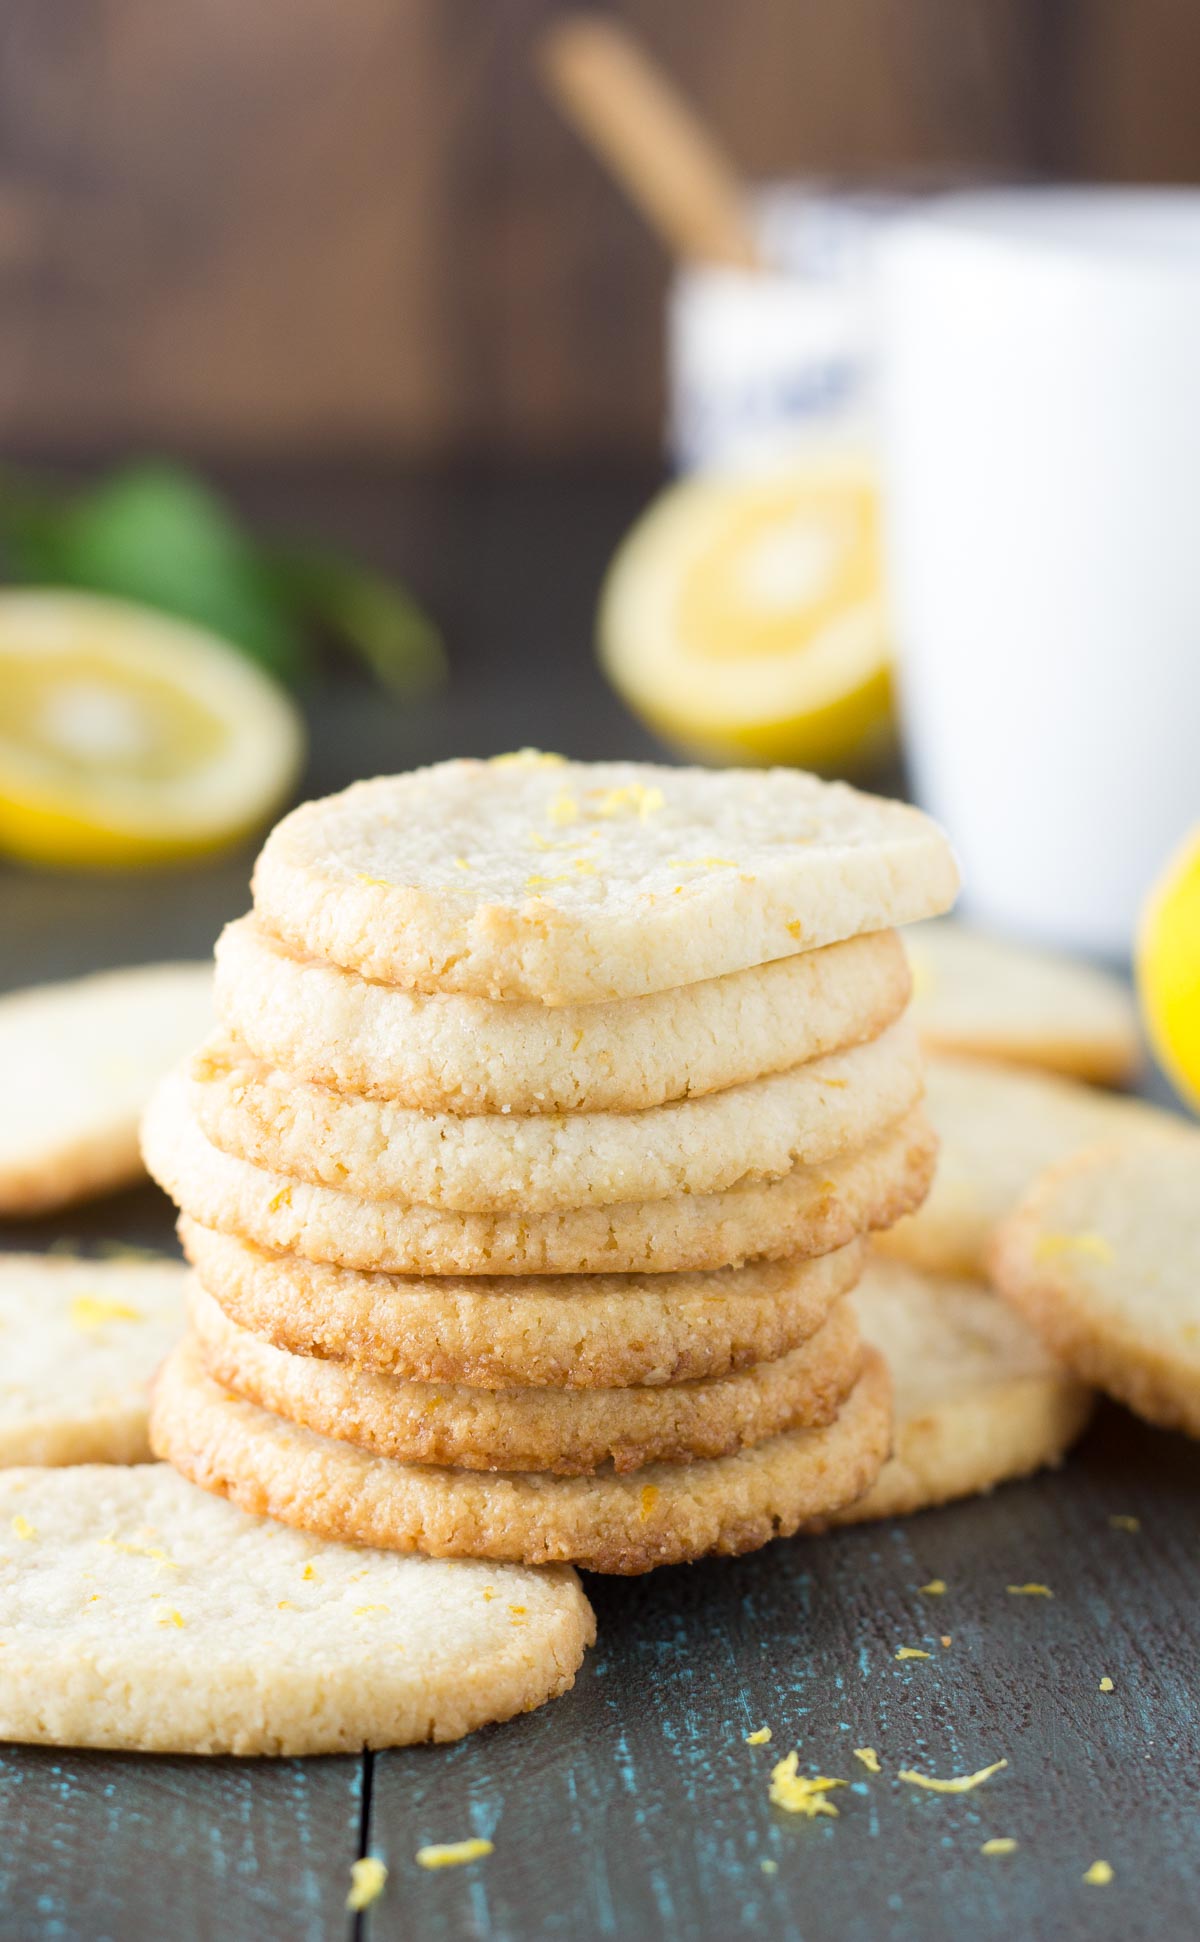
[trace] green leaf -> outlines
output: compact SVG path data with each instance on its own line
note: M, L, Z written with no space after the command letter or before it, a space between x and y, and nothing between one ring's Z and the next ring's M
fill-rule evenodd
M12 570L22 578L87 589L144 604L205 627L233 642L272 673L290 682L304 672L307 658L303 637L257 547L243 534L218 496L187 471L160 461L125 467L94 488L62 501L7 481L0 492L0 535Z
M329 549L278 548L270 555L277 585L294 606L344 641L389 689L396 693L418 692L437 684L447 673L443 639L434 622L400 584Z

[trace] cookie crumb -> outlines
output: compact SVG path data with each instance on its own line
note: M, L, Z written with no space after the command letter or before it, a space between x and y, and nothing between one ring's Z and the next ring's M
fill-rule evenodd
M345 1905L350 1912L361 1912L371 1905L381 1896L388 1878L388 1867L375 1856L365 1856L351 1863L351 1884Z
M470 1838L455 1843L426 1845L417 1850L415 1858L418 1865L427 1869L436 1869L464 1864L486 1857L494 1851L494 1844L489 1840L481 1838Z
M1105 1676L1100 1679L1098 1690L1103 1693L1108 1693L1114 1691L1114 1683L1111 1677Z

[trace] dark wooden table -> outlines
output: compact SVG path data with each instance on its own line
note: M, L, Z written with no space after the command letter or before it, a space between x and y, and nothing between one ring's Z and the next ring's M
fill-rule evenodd
M1065 1471L941 1512L631 1581L590 1579L601 1635L571 1695L540 1712L456 1744L347 1759L241 1763L0 1748L0 1937L75 1942L340 1937L355 1930L343 1907L352 1859L369 1849L389 1862L387 1893L358 1927L372 1942L677 1937L703 1942L754 1932L781 1942L1188 1936L1200 1932L1199 1449L1107 1409ZM313 751L305 793L326 792L361 774L532 743L584 756L649 754L650 747L597 677L589 653L592 604L606 555L644 493L630 480L500 479L417 487L385 470L237 478L244 504L281 526L316 525L406 569L446 621L455 666L450 689L421 705L392 705L349 670L333 671L312 699ZM246 905L249 855L192 873L107 881L0 875L0 980L7 985L161 955L205 955L221 922ZM173 1245L170 1209L149 1186L49 1223L5 1230L5 1245L41 1247L59 1237ZM849 1779L837 1821L790 1818L768 1805L768 1770L793 1745L809 1769ZM1005 1757L1009 1766L975 1793L939 1798L898 1782L899 1768L958 1775ZM495 1841L489 1860L436 1874L414 1866L416 1847L472 1834ZM1101 1857L1116 1871L1109 1887L1085 1885L1083 1871ZM1001 1835L1020 1842L1013 1856L982 1857L981 1843ZM1007 1584L1046 1583L1053 1599L1009 1597ZM861 1745L878 1749L878 1778L852 1758ZM766 1723L772 1745L747 1748L744 1735ZM928 1649L931 1659L896 1662L903 1645ZM1138 1533L1111 1528L1112 1516L1139 1518ZM938 1577L948 1586L940 1599L919 1590Z

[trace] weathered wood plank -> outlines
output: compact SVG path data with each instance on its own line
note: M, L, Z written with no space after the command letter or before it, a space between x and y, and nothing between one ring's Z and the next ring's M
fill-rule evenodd
M776 1546L747 1561L662 1572L633 1583L590 1579L601 1643L572 1695L535 1716L448 1748L396 1752L376 1759L370 1843L394 1871L367 1931L374 1942L410 1935L520 1942L532 1936L770 1935L779 1938L939 1942L1078 1933L1111 1938L1189 1931L1200 1894L1200 1779L1196 1764L1196 1545L1200 1450L1111 1412L1065 1473L902 1523ZM770 1766L797 1745L802 1768L848 1779L836 1821L788 1817L767 1802ZM417 1845L475 1834L495 1840L494 1856L468 1867L429 1875L412 1864ZM919 1792L894 1777L909 1765L944 1778L1005 1757L1009 1768L973 1793L951 1798ZM1096 1858L1115 1868L1111 1887L1089 1887L1080 1877ZM993 1835L1018 1839L1015 1856L981 1857L980 1844ZM1007 1583L1047 1582L1054 1598L1008 1596ZM852 1756L856 1746L876 1747L884 1772L874 1778ZM1110 1529L1111 1513L1140 1516L1139 1535ZM771 1745L749 1749L743 1735L768 1723ZM901 1645L929 1650L932 1659L896 1663ZM938 1576L948 1583L942 1598L917 1589Z
M362 1761L353 1758L279 1762L132 1758L59 1750L0 1748L0 1931L7 1937L56 1942L144 1942L167 1936L175 1942L252 1942L269 1937L298 1942L327 1942L348 1932L344 1903L360 1833Z

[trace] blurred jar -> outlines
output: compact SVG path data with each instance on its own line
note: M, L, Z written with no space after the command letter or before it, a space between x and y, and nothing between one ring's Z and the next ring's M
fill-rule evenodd
M889 590L898 651L903 727L918 797L947 827L962 856L965 903L987 920L1057 943L1117 956L1129 953L1138 906L1163 856L1200 814L1196 729L1200 716L1200 549L1195 490L1200 451L1200 192L1080 188L974 193L926 205L889 230L881 250L882 423Z
M761 272L691 264L676 270L671 289L667 320L668 443L671 459L681 471L770 461L813 435L859 446L873 437L875 410L873 268L876 243L885 227L912 206L912 197L880 190L840 193L816 184L782 183L765 187L755 196L755 225L768 269Z

